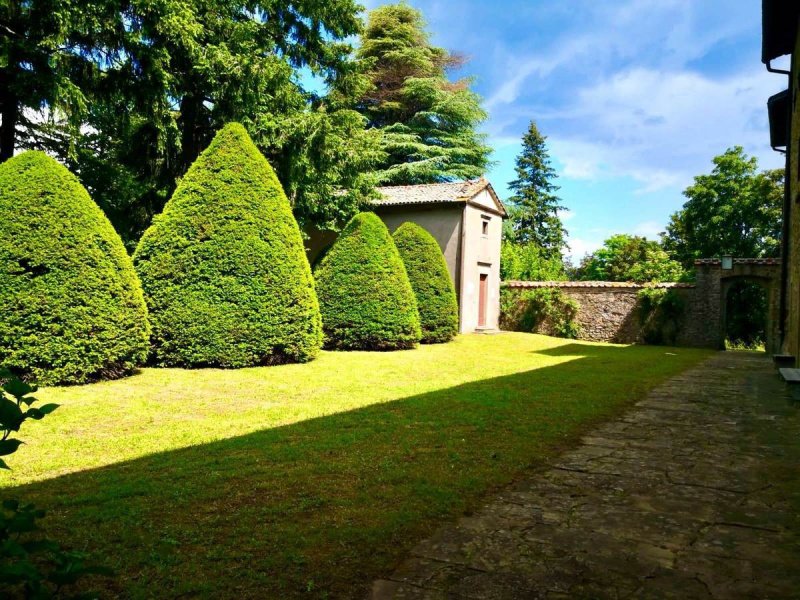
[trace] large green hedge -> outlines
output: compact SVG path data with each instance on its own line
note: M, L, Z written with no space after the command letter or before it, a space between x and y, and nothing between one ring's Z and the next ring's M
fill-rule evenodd
M146 359L149 333L146 307L135 271L119 237L108 220L75 176L53 159L40 152L26 152L0 164L0 364L42 384L77 383L125 374Z
M353 218L319 264L315 272L321 307L326 346L332 348L378 350L393 350L415 347L421 336L419 318L415 297L401 258L385 225L375 213L360 213Z
M300 232L282 188L274 172L240 124L230 124L223 128L187 172L164 210L142 237L134 256L151 315L154 360L163 365L236 367L309 360L319 352L322 339L319 307Z
M442 343L452 340L458 332L459 320L456 294L444 257L436 240L424 229L415 223L407 222L399 227L392 236L406 268L410 282L415 294L419 311L422 336L421 343Z

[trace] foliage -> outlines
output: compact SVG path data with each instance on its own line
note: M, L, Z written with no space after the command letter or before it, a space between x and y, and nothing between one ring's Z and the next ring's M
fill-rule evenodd
M306 361L315 357L321 345L321 326L317 299L300 232L275 173L239 124L230 124L223 128L186 174L162 214L142 238L133 259L141 277L153 324L153 351L156 361L165 365L238 367L289 361Z
M118 376L129 372L146 359L149 330L146 307L139 282L130 259L112 226L75 177L65 168L43 153L30 150L0 165L0 300L0 364L43 384L80 383L103 377Z
M501 288L501 311L500 320L501 330L520 331L546 334L564 338L575 339L580 336L580 325L576 322L579 306L577 302L556 288L517 289L505 287Z
M727 344L733 348L742 349L758 349L764 346L766 339L768 304L767 295L763 287L757 283L749 281L738 281L733 284L728 291L726 299L726 329L725 333Z
M512 239L519 244L533 244L541 248L542 254L547 259L561 259L563 250L567 247L565 230L558 213L563 207L556 193L559 187L553 183L558 176L551 164L545 136L540 133L535 121L531 121L529 128L523 138L522 153L516 158L516 179L510 183L509 187L515 194L508 199Z
M655 345L674 345L679 331L680 322L685 310L685 299L674 289L649 286L640 290L637 294L639 305L639 316L642 329L642 336L645 343Z
M451 341L458 332L459 322L458 304L454 287L446 262L438 243L425 229L411 222L405 222L394 232L393 239L406 269L410 283L415 295L418 308L422 335L421 343L441 343Z
M373 213L359 213L350 222L318 265L315 272L322 316L326 347L343 349L388 350L412 348L420 341L421 333L417 303L401 257L386 227L379 217Z
M76 583L81 577L90 574L111 574L107 569L85 564L85 554L73 551L64 551L56 542L34 535L38 529L36 521L44 517L45 512L28 503L22 503L13 499L5 499L0 506L0 584L6 592L16 591L26 598L66 598L60 593L63 586ZM7 456L16 452L22 441L11 436L19 431L23 423L29 419L40 420L58 408L58 404L50 403L37 407L32 406L37 400L33 395L38 387L24 382L5 369L0 369L0 429L2 436L0 443L0 456ZM5 461L0 458L0 468L9 469Z
M705 350L610 346L518 333L489 336L459 336L449 344L424 345L409 352L327 352L311 363L230 371L145 369L139 377L89 387L44 389L40 399L70 407L48 425L46 419L31 433L26 450L15 462L14 492L50 508L47 527L72 540L86 540L95 555L113 556L117 576L106 597L151 598L155 581L159 597L172 598L188 593L209 598L265 598L298 599L368 596L370 582L391 570L438 525L479 506L483 497L520 477L531 464L546 464L598 423L622 414L656 385L711 355ZM257 556L260 565L241 577L242 559ZM67 430L83 432L80 436L56 435ZM314 581L314 594L307 593L310 576ZM214 551L198 551L198 542Z
M467 79L451 82L447 76L447 70L463 65L463 59L431 44L422 15L418 10L404 3L381 6L371 11L356 57L364 64L371 85L361 95L357 108L367 119L370 127L382 129L385 158L376 169L379 182L388 185L419 184L481 177L488 165L491 150L485 143L485 136L475 130L487 118L479 96L470 89L471 81Z
M666 282L682 280L685 276L680 264L669 257L659 243L642 237L625 234L617 234L605 240L603 247L583 259L576 272L576 278L580 280L599 281L628 281L640 283L651 282Z
M560 257L548 257L538 245L532 243L522 244L504 240L501 246L500 272L502 281L559 281L567 279L564 263Z
M238 0L135 2L28 2L8 0L0 6L0 23L7 24L13 35L1 37L0 85L0 107L3 111L2 128L11 135L7 146L37 147L57 156L76 172L131 247L171 195L178 180L225 122L242 121L276 168L301 221L327 227L343 225L373 193L371 171L380 154L377 136L365 130L365 121L351 106L367 82L353 58L350 39L361 31L360 7L354 0L245 2ZM329 90L324 97L306 90L302 85L310 76ZM19 117L15 128L9 116Z
M687 201L681 210L673 214L663 240L664 247L671 256L683 264L685 268L691 268L694 260L700 258L712 258L727 254L739 257L755 258L777 256L780 248L781 216L784 191L782 170L759 172L757 158L748 156L739 145L712 159L715 166L711 173L697 176L693 185L683 191Z

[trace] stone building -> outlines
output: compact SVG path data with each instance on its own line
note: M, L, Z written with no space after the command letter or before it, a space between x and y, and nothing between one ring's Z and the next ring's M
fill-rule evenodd
M779 319L778 334L782 351L794 357L795 363L800 353L800 203L800 119L800 105L798 97L800 93L800 3L796 0L763 0L763 36L762 59L768 70L784 77L788 76L787 90L770 98L768 102L771 144L773 148L786 154L785 195L783 213L781 280L779 299ZM775 69L772 61L790 54L790 70Z
M460 331L464 333L498 329L500 308L500 256L503 220L507 217L507 211L487 179L482 179L447 183L384 187L378 188L381 198L373 203L373 209L393 233L403 222L412 221L427 230L437 241L443 253L458 296L460 317ZM309 258L312 263L321 252L335 240L335 234L322 235L310 233Z

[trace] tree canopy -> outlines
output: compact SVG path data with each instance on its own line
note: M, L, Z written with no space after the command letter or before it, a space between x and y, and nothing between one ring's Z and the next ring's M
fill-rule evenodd
M386 155L375 170L380 183L388 185L429 183L480 177L489 165L490 148L485 144L485 136L477 132L477 127L487 118L479 96L471 90L469 78L450 82L447 75L449 70L463 65L464 59L430 43L422 14L406 3L380 6L370 12L357 55L366 70L371 85L359 96L358 109L368 120L369 126L383 130L382 147Z
M682 209L672 215L663 240L664 248L688 269L697 258L711 258L726 254L741 257L773 257L779 254L784 171L776 170L759 172L757 158L748 156L739 145L712 159L714 167L710 173L695 177L694 184L683 191L687 200Z
M0 22L9 30L0 37L0 109L2 116L0 160L11 155L14 147L39 147L59 157L74 170L131 245L169 198L178 179L226 121L240 120L275 166L299 219L327 228L341 226L373 192L373 165L381 155L378 136L365 130L366 120L351 108L367 82L356 66L348 39L360 32L362 25L356 0L252 2L237 0L210 0L203 2L111 0L62 3L9 0L0 6ZM322 96L303 89L300 69L327 85L328 92Z
M510 238L515 242L521 244L532 244L538 247L545 258L561 259L563 250L567 247L566 238L567 233L558 213L564 208L556 193L559 188L554 182L558 176L551 163L545 137L539 131L535 121L531 121L529 128L522 140L522 151L516 160L516 179L510 183L509 188L515 193L508 200L510 207Z
M575 272L578 280L599 281L638 282L636 283L678 281L684 277L684 272L679 263L671 259L658 242L641 237L625 234L617 234L605 240L603 247L583 259Z

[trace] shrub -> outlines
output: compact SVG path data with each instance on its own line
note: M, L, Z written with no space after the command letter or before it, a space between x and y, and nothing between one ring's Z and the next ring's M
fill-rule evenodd
M642 339L646 344L661 345L674 345L678 336L681 319L684 313L685 305L684 299L675 289L660 288L653 286L647 286L636 293L639 304L639 316L642 333Z
M421 336L417 303L402 260L384 223L374 213L360 213L349 222L336 242L321 261L315 273L318 287L326 347L345 349L391 350L415 347Z
M443 255L437 242L425 229L411 222L405 222L394 232L393 239L406 269L417 303L421 328L421 343L442 343L452 340L458 332L459 323L458 308L455 290Z
M274 172L240 124L230 124L223 128L187 172L164 210L142 237L134 256L151 314L154 359L162 365L239 367L294 361L307 361L316 355L321 345L321 325L319 307L299 228L292 214L290 205Z
M118 376L129 372L146 358L149 332L146 307L135 271L119 237L108 220L73 174L42 152L26 152L0 164L0 333L0 363L26 379L34 379L43 384L82 383L98 378Z
M501 307L500 324L502 329L507 330L539 333L577 340L581 332L580 327L576 320L579 307L577 302L558 289L551 288L515 289L503 287L501 291Z

